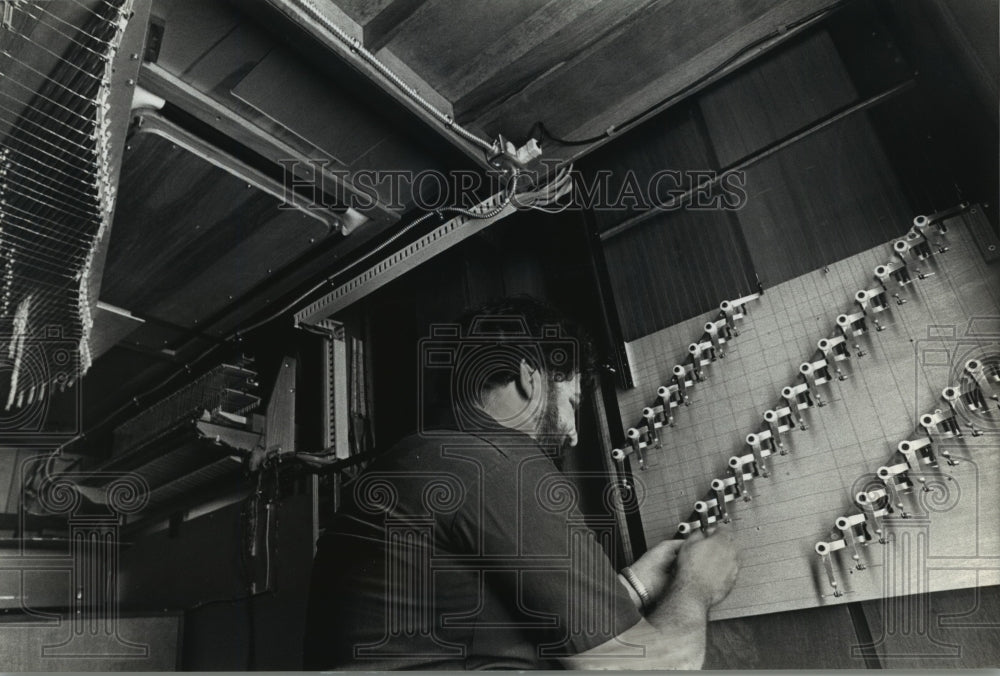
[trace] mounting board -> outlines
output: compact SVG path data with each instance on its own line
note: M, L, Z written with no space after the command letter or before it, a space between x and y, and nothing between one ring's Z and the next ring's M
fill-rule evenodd
M910 476L925 479L902 497L906 519L898 508L884 520L886 545L875 540L859 545L860 561L851 560L852 546L829 554L840 595L835 595L815 544L843 536L833 527L838 517L861 513L854 495L880 485L875 470L892 462L899 441L928 438L918 421L922 415L947 406L941 398L944 387L968 383L962 367L968 359L980 359L995 372L1000 363L1000 267L986 262L974 239L982 214L974 207L944 220L948 232L930 239L950 247L911 267L912 284L887 283L888 308L876 315L881 331L869 319L866 333L846 342L850 357L835 363L846 380L834 376L819 388L825 403L801 411L806 430L795 427L780 436L786 452L765 458L769 476L745 481L752 501L738 497L727 504L741 558L740 576L730 596L712 611L712 620L933 591L1000 583L1000 413L997 400L987 400L988 413L960 409L961 438L934 439L940 467L924 465ZM644 533L649 544L676 535L680 522L698 522L692 505L712 498L711 480L729 477L729 458L751 453L745 437L767 429L762 414L783 404L782 388L803 383L799 365L824 358L816 346L820 339L843 335L835 322L838 315L859 311L855 293L879 285L872 271L895 257L888 243L776 286L746 306L747 314L721 357L704 368L707 379L690 390L690 405L675 409L675 425L659 430L660 448L651 443L644 451L646 469L631 465ZM642 408L655 405L657 388L671 382L672 368L686 353L686 346L702 332L706 317L698 317L629 343L637 387L618 392L623 428L643 428ZM951 466L941 456L946 449L959 464ZM974 438L970 421L981 434Z

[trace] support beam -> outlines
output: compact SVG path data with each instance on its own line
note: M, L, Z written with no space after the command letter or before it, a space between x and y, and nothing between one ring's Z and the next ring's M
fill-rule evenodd
M462 136L441 118L444 116L454 117L450 106L441 94L411 71L403 73L393 73L398 81L393 81L371 63L360 56L357 48L364 45L364 30L331 2L315 2L308 0L252 0L257 4L262 4L279 13L289 22L330 52L338 57L394 99L397 103L435 131L444 139L483 169L490 170L486 149ZM405 93L399 84L418 93L433 109L425 107ZM330 24L347 36L356 44L348 44L329 28ZM387 50L383 49L376 58L385 65L392 68L384 57Z
M348 181L327 171L322 171L320 176L312 176L316 165L311 161L308 149L295 147L254 123L154 63L144 63L140 71L139 84L144 88L260 155L277 164L292 160L296 169L301 169L298 179L304 181L314 181L320 190L324 186L335 187L333 194L358 195L358 203L363 204L370 200L370 196L360 192ZM398 215L380 202L369 208L357 210L376 223L391 224L398 220Z
M391 42L400 31L407 20L424 4L425 0L392 0L364 25L363 30L365 47L370 51L376 52Z

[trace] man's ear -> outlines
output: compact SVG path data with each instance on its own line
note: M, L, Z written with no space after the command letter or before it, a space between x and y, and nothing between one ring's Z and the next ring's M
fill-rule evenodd
M519 363L518 384L520 389L527 399L532 400L538 385L538 376L537 369L533 367L523 358Z

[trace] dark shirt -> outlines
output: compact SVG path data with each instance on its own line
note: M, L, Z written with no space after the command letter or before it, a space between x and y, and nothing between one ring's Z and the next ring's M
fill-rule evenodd
M305 669L557 668L559 656L578 654L608 641L641 619L605 550L614 551L612 526L589 529L576 505L575 487L530 437L498 426L478 433L442 432L407 437L343 489L342 508L320 540L313 570L305 647Z

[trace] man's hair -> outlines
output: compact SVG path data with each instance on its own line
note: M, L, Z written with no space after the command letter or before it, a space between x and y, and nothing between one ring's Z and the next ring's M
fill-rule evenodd
M578 376L586 383L593 377L595 360L592 340L584 328L549 305L531 296L517 295L493 300L463 313L458 321L466 349L460 350L455 376L459 387L454 393L467 402L479 400L489 390L508 384L518 378L521 359L525 360L531 368L539 369L551 380L563 380Z

